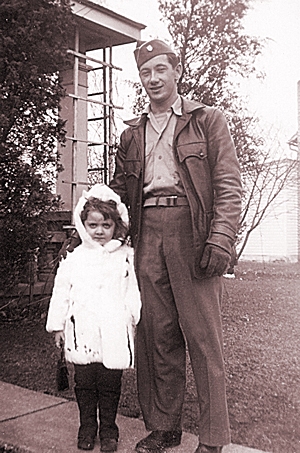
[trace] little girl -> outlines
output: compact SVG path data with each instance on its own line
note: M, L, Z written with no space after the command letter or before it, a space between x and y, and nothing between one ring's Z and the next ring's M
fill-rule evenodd
M134 343L133 339L134 329L139 320L141 304L133 263L133 250L124 243L128 225L128 211L119 196L104 184L97 184L88 192L84 191L75 209L74 216L75 226L83 242L60 263L56 276L48 313L46 328L47 332L55 332L55 341L57 346L64 342L66 359L74 364L75 372L75 392L80 414L80 426L78 434L78 449L93 450L98 429L97 412L98 406L100 424L99 431L101 451L117 451L119 432L116 423L116 416L121 390L122 369L134 366Z

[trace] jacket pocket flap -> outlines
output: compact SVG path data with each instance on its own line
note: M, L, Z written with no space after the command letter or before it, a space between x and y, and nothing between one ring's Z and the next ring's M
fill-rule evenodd
M177 145L178 157L180 162L183 162L186 158L191 157L196 157L200 159L204 159L207 158L207 146L206 142L192 142L194 143L189 143L181 144Z

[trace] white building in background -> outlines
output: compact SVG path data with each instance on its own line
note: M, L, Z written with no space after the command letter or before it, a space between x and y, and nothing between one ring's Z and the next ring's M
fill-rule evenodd
M276 200L271 205L266 215L260 225L250 233L249 239L240 260L251 260L263 262L266 261L275 261L298 262L298 206L297 185L295 180L283 189Z
M293 176L291 176L289 183L282 191L271 205L266 216L258 227L251 233L247 244L240 260L271 261L275 261L296 262L300 260L300 167L299 157L300 155L300 80L298 83L298 131L295 135L289 142L290 148L297 152L297 160L298 164Z

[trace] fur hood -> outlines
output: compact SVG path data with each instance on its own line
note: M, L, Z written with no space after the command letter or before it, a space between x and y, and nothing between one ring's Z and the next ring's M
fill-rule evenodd
M80 216L85 204L89 198L97 198L103 201L112 201L116 202L118 210L122 219L127 227L129 223L128 212L126 206L122 203L120 197L111 189L107 185L103 184L96 184L88 191L83 190L82 195L79 200L74 211L74 220L76 229L84 245L90 248L96 248L103 247L109 251L113 251L121 245L121 243L119 240L113 239L108 243L103 246L95 241L93 241L87 232L81 220Z

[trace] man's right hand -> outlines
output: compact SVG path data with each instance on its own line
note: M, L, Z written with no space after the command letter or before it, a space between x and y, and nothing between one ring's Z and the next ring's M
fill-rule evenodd
M59 252L59 259L65 259L67 255L67 252L73 252L74 249L79 245L80 245L81 241L80 237L77 231L75 230L70 237L65 240Z

